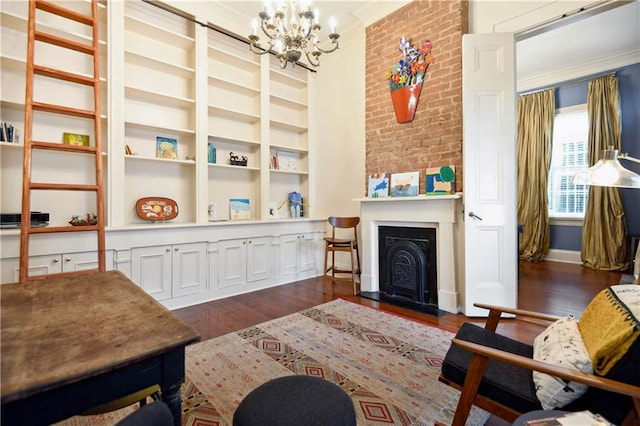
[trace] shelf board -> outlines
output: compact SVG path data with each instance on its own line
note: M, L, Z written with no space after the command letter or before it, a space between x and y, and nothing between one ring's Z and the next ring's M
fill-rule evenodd
M152 162L161 163L159 162L165 163L178 164L191 166L195 166L195 161L191 160L182 160L164 159L160 158L148 157L133 155L125 155L125 159L129 160L138 161Z
M270 69L270 74L272 79L286 85L299 89L303 89L307 87L307 81L303 79L289 75L282 71L275 69Z
M301 153L307 154L308 150L306 149L287 146L275 144L270 144L269 146L270 150L283 151L287 151Z
M195 72L194 68L178 65L173 63L160 60L159 59L144 55L131 51L125 50L125 68L127 63L129 63L148 68L154 71L158 71L187 78L194 78Z
M271 94L270 97L270 101L274 104L287 108L291 108L300 111L305 111L309 106L305 103L285 98L279 95Z
M214 134L209 134L208 136L209 142L218 142L231 144L235 144L247 146L255 146L257 147L261 145L260 141L250 140L246 140L234 139L222 136L218 136Z
M249 59L238 55L213 46L208 45L209 55L211 59L218 60L234 67L239 68L246 69L247 65L253 67L257 72L260 67L260 62L256 60ZM224 58L219 58L222 56Z
M66 27L49 25L38 20L37 21L38 31L60 37L69 40L89 45L92 45L92 36L68 31ZM21 16L10 12L2 11L0 14L0 18L3 27L26 34L28 21L27 16ZM98 43L100 47L106 46L106 41L99 38ZM99 22L98 25L106 25L102 22ZM89 29L91 27L87 26L85 27Z
M185 49L192 49L195 44L195 38L167 30L167 29L125 14L125 31L130 31L151 39L164 41L169 40L163 44L168 44Z
M160 131L165 132L176 133L186 135L194 135L196 130L188 129L181 129L171 128L163 126L159 126L154 124L128 121L124 121L125 127L142 130L155 132Z
M270 169L270 172L282 174L287 174L300 175L304 176L308 175L308 172L306 171L294 171L284 170L274 169Z
M248 113L240 111L235 111L212 105L209 105L208 108L210 114L214 114L223 117L244 121L251 124L259 122L261 118L259 115L252 113Z
M221 83L225 86L229 86L229 85L233 86L238 91L250 96L258 96L260 93L260 89L255 87L250 86L245 84L236 82L228 79L210 74L208 77L209 80L214 83L217 82Z
M256 171L260 171L260 167L250 166L239 166L222 164L212 163L208 163L209 168L220 168L229 169L243 170Z
M296 132L296 133L300 134L305 133L309 130L307 129L309 128L298 125L291 123L287 123L275 120L270 120L270 126L274 128L279 129Z
M154 92L129 86L125 86L125 96L128 98L134 98L146 101L151 101L181 107L191 108L196 104L194 99L179 97L168 95L164 92Z
M8 142L0 141L0 147L4 148L13 149L23 149L24 147L23 143L22 142L18 143L12 143Z

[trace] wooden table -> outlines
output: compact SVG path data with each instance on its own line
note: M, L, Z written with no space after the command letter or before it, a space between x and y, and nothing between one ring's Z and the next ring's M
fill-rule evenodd
M163 399L173 412L175 426L181 425L180 387L185 377L184 356L185 346L199 340L199 335L120 272L111 271L11 284L0 285L1 311L1 400L0 417L2 426L50 424L84 412L92 408L156 384L161 387Z

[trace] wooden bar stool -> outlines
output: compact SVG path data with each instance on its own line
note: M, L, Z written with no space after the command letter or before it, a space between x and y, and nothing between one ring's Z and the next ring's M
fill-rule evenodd
M358 245L357 226L360 220L360 217L329 217L328 221L332 228L331 236L324 237L325 245L325 249L324 272L325 278L329 277L334 281L338 281L351 282L353 286L353 294L357 295L357 282L359 281L361 271ZM349 253L350 259L350 266L347 270L346 266L341 268L336 265L335 252L344 252ZM328 264L329 253L331 253L332 261L330 267ZM325 292L323 283L323 293Z

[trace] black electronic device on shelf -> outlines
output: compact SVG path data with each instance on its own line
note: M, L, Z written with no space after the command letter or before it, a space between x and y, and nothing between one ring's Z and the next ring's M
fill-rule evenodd
M20 228L21 224L21 213L0 213L0 229L16 228ZM31 227L43 227L49 225L49 221L50 217L49 213L39 212L31 212Z

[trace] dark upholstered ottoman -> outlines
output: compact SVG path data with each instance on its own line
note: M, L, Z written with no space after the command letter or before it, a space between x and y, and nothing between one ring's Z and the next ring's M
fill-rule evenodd
M356 425L356 420L354 406L349 396L338 386L326 380L317 377L301 375L294 375L277 378L267 382L250 392L242 401L234 413L233 420L233 426L295 426L305 425L330 426L343 426Z

